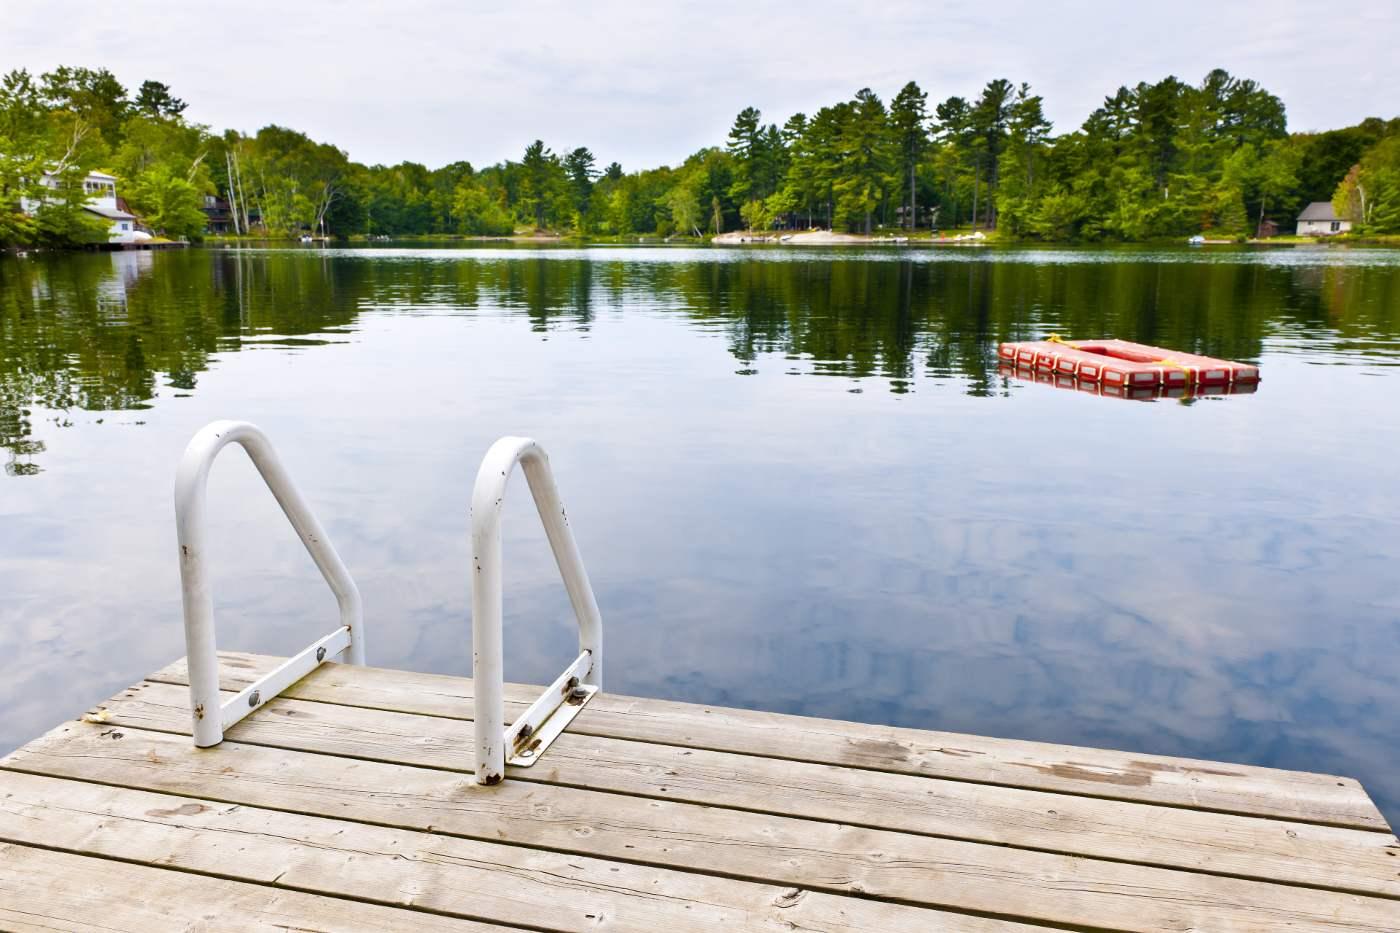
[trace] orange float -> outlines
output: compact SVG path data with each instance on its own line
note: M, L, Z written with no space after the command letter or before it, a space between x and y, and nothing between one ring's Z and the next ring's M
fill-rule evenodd
M1237 382L1232 384L1163 386L1159 385L1150 386L1112 385L1048 371L1002 361L998 367L998 374L1004 377L1014 377L1061 389L1084 392L1105 397L1144 401L1159 399L1180 399L1243 394L1251 394L1257 390L1258 382Z
M998 357L1006 365L1101 386L1107 389L1141 390L1255 386L1261 378L1257 366L1114 339L1104 340L1068 341L1053 335L1044 341L1006 342L999 345Z

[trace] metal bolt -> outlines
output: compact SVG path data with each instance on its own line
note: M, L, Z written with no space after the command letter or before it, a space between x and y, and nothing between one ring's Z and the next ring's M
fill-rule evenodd
M579 685L579 678L576 676L572 676L568 679L565 692L571 692Z
M249 695L248 701L249 707L255 707L259 702L259 691L255 690Z
M576 687L570 692L569 699L580 702L588 697L589 693L584 687Z
M533 734L534 730L533 726L528 723L522 726L518 734L517 741L523 740L528 738Z
M324 660L326 653L326 648L323 646L317 648L316 655L316 659L318 663Z

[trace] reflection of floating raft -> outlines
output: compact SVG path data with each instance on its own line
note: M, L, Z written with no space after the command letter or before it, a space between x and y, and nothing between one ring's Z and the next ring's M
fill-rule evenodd
M1004 363L1111 388L1132 388L1136 389L1253 386L1260 378L1259 367L1119 340L1069 341L1054 336L1044 341L1002 343L997 354Z
M1169 386L1157 385L1112 385L1046 370L1038 370L1030 366L1002 362L998 367L999 375L1006 377L1014 376L1018 378L1064 389L1080 391L1103 396L1136 400L1150 400L1164 398L1190 398L1254 393L1257 388L1258 382L1242 382L1208 385L1202 384Z

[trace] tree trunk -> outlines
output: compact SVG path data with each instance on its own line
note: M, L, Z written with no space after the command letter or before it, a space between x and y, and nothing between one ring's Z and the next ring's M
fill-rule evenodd
M980 180L980 160L974 165L974 194L971 217L973 230L977 229L979 202Z
M916 198L915 175L916 164L912 159L909 166L909 207L908 228L911 232L915 229L916 221Z
M999 167L994 156L989 171L989 185L987 201L988 219L988 229L995 229L997 220L995 194L999 179Z
M226 149L226 198L228 202L235 235L241 234L239 219L237 211L237 201L234 186L232 164L230 153Z
M237 177L238 197L239 205L242 212L244 234L251 232L250 217L243 180L241 174L241 166L236 149L234 155L234 169Z

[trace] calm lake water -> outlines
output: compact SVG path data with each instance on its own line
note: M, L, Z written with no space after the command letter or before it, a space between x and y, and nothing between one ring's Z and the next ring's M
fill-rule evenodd
M615 692L1355 775L1400 824L1400 251L1332 249L831 251L622 248L571 249L242 249L0 258L0 751L8 750L183 654L171 492L174 467L189 436L212 418L251 419L269 433L357 579L365 599L371 663L464 675L470 668L467 500L480 456L500 434L532 434L549 450L606 621L608 687ZM286 654L334 627L334 602L245 457L233 450L219 460L210 485L220 646ZM1120 337L1260 363L1264 382L1251 396L1141 402L1096 397L999 375L996 342L1051 334ZM522 480L515 479L506 522L507 677L544 683L574 657L574 623Z

